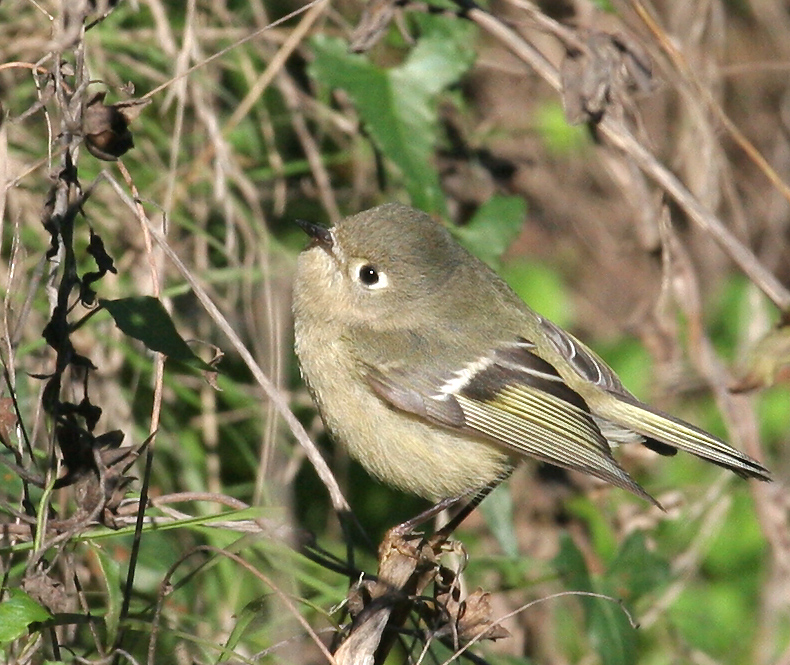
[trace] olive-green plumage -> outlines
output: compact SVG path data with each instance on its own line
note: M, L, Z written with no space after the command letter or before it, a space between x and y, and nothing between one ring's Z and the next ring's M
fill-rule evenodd
M314 240L299 257L294 291L295 347L305 379L329 431L367 470L393 486L436 500L473 493L505 476L521 457L531 457L595 476L650 499L613 458L610 444L638 442L667 455L684 450L751 478L771 479L764 466L699 428L642 404L624 388L612 369L582 343L529 308L493 271L458 245L447 230L424 213L399 204L386 204L340 221L332 230L301 223Z

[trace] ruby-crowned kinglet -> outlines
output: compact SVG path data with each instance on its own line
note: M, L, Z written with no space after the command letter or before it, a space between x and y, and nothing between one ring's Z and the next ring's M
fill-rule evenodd
M435 500L472 494L505 477L521 457L529 457L592 475L653 501L611 455L612 444L638 442L664 455L684 450L745 476L770 481L770 474L760 463L699 428L646 405L629 393L611 368L581 342L529 308L489 267L462 248L444 227L424 213L399 204L386 204L344 219L331 229L300 222L313 241L299 257L294 290L295 346L304 377L328 430L369 472L395 487Z

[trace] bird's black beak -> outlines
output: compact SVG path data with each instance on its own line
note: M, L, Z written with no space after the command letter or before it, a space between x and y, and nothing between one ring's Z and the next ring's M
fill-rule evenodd
M328 250L332 248L333 244L333 238L330 229L298 218L295 223L306 232L313 241L310 245L317 245Z

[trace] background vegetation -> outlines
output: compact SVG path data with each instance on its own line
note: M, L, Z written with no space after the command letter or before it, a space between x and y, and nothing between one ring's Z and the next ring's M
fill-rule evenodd
M294 258L305 242L293 219L328 222L387 200L408 202L450 221L463 242L496 267L532 306L591 343L639 396L717 433L767 463L777 482L752 484L685 456L663 460L646 451L622 450L619 457L667 511L587 479L525 464L456 534L466 553L443 563L463 570L460 599L483 587L483 622L501 619L510 637L474 644L461 655L437 613L451 605L438 591L418 607L386 662L590 663L790 663L789 419L787 315L790 310L790 92L790 14L781 0L660 2L495 0L490 5L373 3L274 0L3 1L0 5L0 286L2 290L0 446L0 659L6 662L321 663L339 627L348 626L348 549L358 570L376 572L375 548L385 530L426 506L377 484L326 439L293 360L289 308ZM361 527L342 531L335 510L344 500L327 488L309 441L323 454ZM612 597L561 595L570 590Z

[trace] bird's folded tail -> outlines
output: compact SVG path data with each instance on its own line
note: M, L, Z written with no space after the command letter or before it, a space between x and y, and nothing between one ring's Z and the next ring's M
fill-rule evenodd
M635 399L631 400L621 395L616 395L619 402L617 409L617 422L644 436L652 438L676 448L693 454L699 457L731 470L742 477L768 481L772 480L770 473L762 464L716 437L686 422L647 405Z

